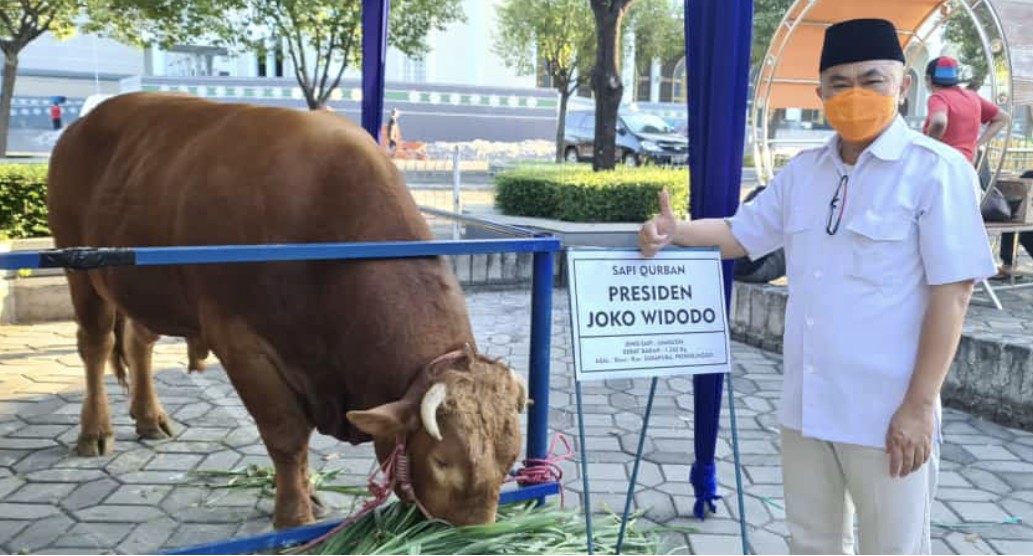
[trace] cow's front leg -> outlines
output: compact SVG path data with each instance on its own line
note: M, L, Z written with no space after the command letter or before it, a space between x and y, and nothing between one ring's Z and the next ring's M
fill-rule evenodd
M139 436L146 439L162 439L171 437L173 433L170 422L157 396L153 381L152 360L153 348L159 336L129 318L125 326L125 354L129 365L131 376L130 386L131 392L130 414L136 422L136 431Z
M113 305L102 298L93 287L86 272L68 272L67 277L78 324L77 337L77 349L85 368L85 393L81 413L81 429L76 446L76 453L81 456L92 457L105 455L111 452L114 446L114 436L110 414L110 408L104 385L104 376L106 364L111 355L115 342L114 328L115 324L115 310Z
M309 439L313 428L309 423L294 392L284 380L276 362L277 358L264 347L265 343L242 326L229 329L224 325L213 331L212 349L222 362L231 381L258 427L261 437L274 464L276 476L274 527L278 529L294 527L313 522L313 490L309 481L308 460Z
M77 441L76 453L81 456L102 456L112 452L114 445L114 435L111 420L109 404L103 381L105 365L114 343L114 335L110 332L96 332L80 326L77 336L79 354L85 364L86 376L86 390L81 413L81 431Z

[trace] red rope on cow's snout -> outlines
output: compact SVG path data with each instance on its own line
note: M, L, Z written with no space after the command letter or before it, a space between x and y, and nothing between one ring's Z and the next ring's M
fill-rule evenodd
M524 467L517 471L507 482L514 480L521 486L554 482L560 483L560 497L561 507L565 506L564 491L562 484L563 472L559 462L572 460L574 453L570 442L564 435L557 433L553 438L546 458L528 458L523 461ZM561 441L566 451L562 454L557 454L557 445Z
M388 500L393 492L396 486L401 490L407 501L416 505L427 518L431 518L430 514L416 496L412 485L408 457L406 453L404 440L398 439L395 447L390 455L369 477L368 490L375 497L366 502L359 511L346 519L329 531L294 550L290 551L291 554L298 554L306 551L327 540ZM379 474L383 475L379 481L375 478Z

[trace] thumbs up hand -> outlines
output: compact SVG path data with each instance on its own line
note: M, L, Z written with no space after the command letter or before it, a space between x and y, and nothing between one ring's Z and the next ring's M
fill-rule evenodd
M644 256L651 257L673 242L677 227L677 219L671 208L669 194L666 190L661 190L659 196L660 214L643 224L639 233L639 244L640 250Z

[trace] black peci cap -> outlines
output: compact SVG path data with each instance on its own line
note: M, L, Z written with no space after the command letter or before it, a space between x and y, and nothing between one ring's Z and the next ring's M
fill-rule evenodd
M896 30L892 23L883 19L855 19L836 23L826 30L820 63L820 72L837 65L873 60L896 60L904 63L905 59Z

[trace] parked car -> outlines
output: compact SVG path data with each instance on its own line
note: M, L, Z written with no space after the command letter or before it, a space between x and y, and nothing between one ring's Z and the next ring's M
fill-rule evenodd
M616 144L618 161L629 166L637 166L641 164L676 165L688 165L688 138L680 134L661 118L655 115L641 112L621 111L618 116ZM593 155L595 116L594 111L571 111L567 113L564 140L564 155L568 162L590 161Z

